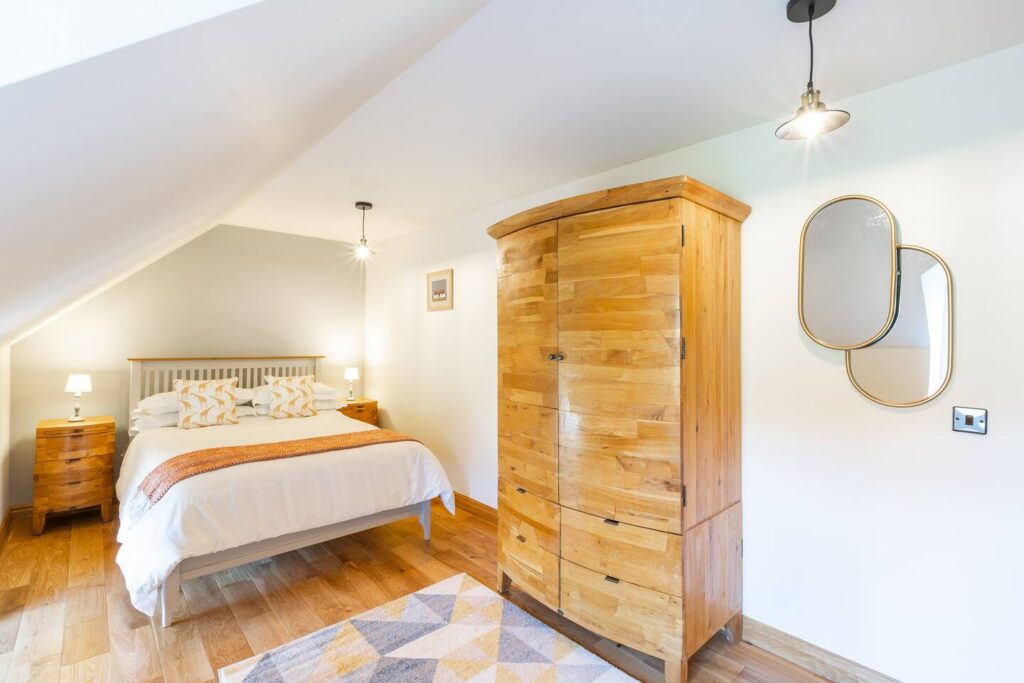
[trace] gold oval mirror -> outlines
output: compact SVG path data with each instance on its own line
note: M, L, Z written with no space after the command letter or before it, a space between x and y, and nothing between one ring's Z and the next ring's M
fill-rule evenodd
M861 394L875 402L892 407L908 407L922 404L937 397L949 383L952 371L953 335L953 293L950 269L938 255L922 247L901 245L899 249L900 279L899 309L895 324L884 338L869 347L845 352L848 377Z
M896 251L897 225L890 211L875 199L858 194L834 198L817 208L805 222L801 236L799 285L798 289L800 322L805 333L815 342L828 348L846 350L868 346L882 338L889 330L896 318L898 267Z

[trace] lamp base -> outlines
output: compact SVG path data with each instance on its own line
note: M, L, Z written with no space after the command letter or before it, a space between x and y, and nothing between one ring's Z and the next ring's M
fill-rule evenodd
M85 420L85 418L80 416L72 416L67 419L68 422L81 422Z

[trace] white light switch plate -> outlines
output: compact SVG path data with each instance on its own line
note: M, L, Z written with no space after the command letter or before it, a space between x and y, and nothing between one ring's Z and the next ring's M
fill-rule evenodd
M987 426L988 418L986 409L962 407L953 407L953 430L963 432L979 434L987 434Z

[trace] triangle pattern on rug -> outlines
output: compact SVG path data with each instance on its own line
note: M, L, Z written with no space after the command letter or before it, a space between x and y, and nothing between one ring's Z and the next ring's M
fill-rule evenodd
M395 622L379 621L365 621L361 619L352 619L350 623L354 626L368 643L381 655L385 655L434 631L445 625L441 622L431 623L402 623L400 628L396 628Z

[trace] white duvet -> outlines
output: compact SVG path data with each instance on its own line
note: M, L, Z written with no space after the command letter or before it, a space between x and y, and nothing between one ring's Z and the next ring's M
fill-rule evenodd
M418 442L398 442L234 466L190 477L173 486L145 515L131 523L122 515L117 539L121 544L116 560L124 575L133 605L145 614L154 614L158 587L183 559L207 554L290 533L320 527L440 497L450 512L454 512L453 492L443 468L430 450ZM238 424L195 429L163 428L142 432L129 445L116 486L119 501L127 501L148 473L160 463L176 455L210 447L273 442L375 429L332 410L308 418L284 419L253 417L241 419Z

